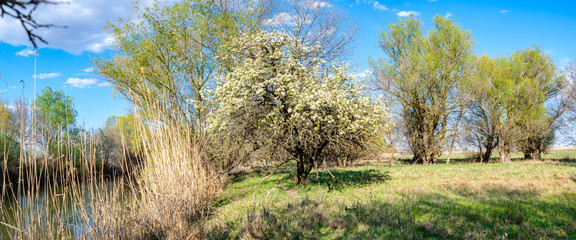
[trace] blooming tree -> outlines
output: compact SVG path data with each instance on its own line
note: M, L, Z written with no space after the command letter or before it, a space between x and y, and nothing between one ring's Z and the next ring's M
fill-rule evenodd
M316 58L307 58L302 56L311 56L311 52L321 51L320 47L296 42L280 32L267 33L258 31L254 33L247 33L232 41L227 47L226 55L222 57L234 63L230 72L224 76L215 90L215 101L218 107L211 117L209 131L231 138L246 138L261 145L268 144L281 147L292 156L297 163L297 184L306 183L308 175L314 166L327 155L328 151L343 148L363 146L378 133L390 126L386 109L378 102L374 102L353 79L347 72L346 66L335 64L328 68L322 67L324 60Z

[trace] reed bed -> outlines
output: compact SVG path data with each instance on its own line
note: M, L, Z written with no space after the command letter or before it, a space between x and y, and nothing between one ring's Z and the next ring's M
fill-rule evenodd
M105 174L106 162L101 159L99 145L101 140L96 135L85 132L80 139L69 139L54 135L50 139L56 146L51 152L39 150L35 145L20 146L18 174L10 173L6 156L4 161L0 211L1 238L21 239L203 239L203 224L211 209L212 201L221 190L221 183L206 154L207 142L183 122L166 122L164 117L177 115L162 106L160 102L150 102L148 107L136 111L137 142L136 159L124 159L120 165L124 174L120 176ZM126 138L122 138L122 151L128 151Z

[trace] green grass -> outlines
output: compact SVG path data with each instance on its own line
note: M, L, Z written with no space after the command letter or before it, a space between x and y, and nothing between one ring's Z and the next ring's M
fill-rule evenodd
M571 160L576 159L576 150L553 150L555 151L550 151L544 154L543 153L543 158L548 159L567 160Z
M542 154L542 159L551 159L561 161L574 161L576 158L576 150L552 150ZM450 157L451 163L466 163L470 162L470 158L473 154L473 152L466 153L458 152L454 152ZM524 154L520 152L512 152L510 155L513 161L524 161ZM496 163L499 162L499 155L497 151L493 151L490 162ZM445 163L449 154L445 154L439 157L439 163ZM411 159L411 156L406 156L400 159Z
M491 239L502 238L525 239L576 239L576 163L538 162L515 162L510 164L484 164L420 165L397 165L393 167L384 167L379 164L362 167L330 170L335 178L325 171L311 173L309 185L295 187L291 166L267 179L255 188L265 175L256 172L237 174L218 200L214 214L206 224L205 230L208 238L213 239L459 239Z

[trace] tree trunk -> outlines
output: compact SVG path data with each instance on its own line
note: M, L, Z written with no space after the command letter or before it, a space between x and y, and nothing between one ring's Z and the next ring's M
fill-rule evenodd
M296 185L302 185L307 183L309 173L311 172L314 166L314 159L307 157L302 153L298 153L297 164L297 174Z
M524 159L527 160L533 160L540 161L541 159L541 151L536 149L535 150L527 152L524 152Z
M434 154L430 156L430 160L431 164L438 164L439 156L441 155L437 154Z
M511 163L510 151L507 149L501 149L499 150L500 158L500 162L503 163Z
M435 164L436 164L438 159L439 158L428 155L415 155L413 158L413 162L417 163L420 162L424 165Z
M337 163L338 167L346 167L347 165L347 157L343 157L341 156L336 159L338 159Z
M304 161L304 157L302 153L298 153L297 162L297 174L296 185L299 185L306 184L307 180L307 175L305 170Z
M488 147L487 147L485 152L482 156L480 160L483 163L488 163L490 160L492 153L494 147L492 146Z
M421 162L424 163L423 158L419 155L415 154L412 159L412 163L417 163Z
M528 152L524 152L524 160L532 160L533 158L533 153L530 151L526 151Z
M533 160L540 161L542 160L542 152L539 148L536 152L534 157L536 158Z
M450 162L452 151L453 153L454 139L451 144L449 152L447 157L446 164L449 164Z

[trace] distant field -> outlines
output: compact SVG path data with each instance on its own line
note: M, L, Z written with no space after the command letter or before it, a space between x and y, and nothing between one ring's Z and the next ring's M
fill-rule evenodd
M554 160L571 160L576 161L576 147L551 147L548 152L543 154L543 159ZM453 151L450 157L450 161L459 162L467 162L470 157L477 152L475 151ZM402 153L398 153L394 154L397 159L408 159L412 158L412 154ZM521 152L512 152L511 156L513 160L523 160L524 156ZM448 152L445 152L439 159L441 163L444 163L448 157ZM497 162L499 155L497 151L493 153L491 160L493 162ZM389 158L390 154L383 154L381 158Z
M544 159L569 159L576 160L576 147L552 147L548 153L544 154Z
M374 162L364 167L331 169L334 178L326 171L311 173L310 184L303 186L293 186L292 165L273 175L254 188L263 179L264 173L248 172L237 174L225 189L215 208L215 213L206 225L208 237L214 239L505 239L576 239L576 163L522 161L509 164L481 164L395 165L389 168L387 163ZM565 154L559 150L553 154Z

